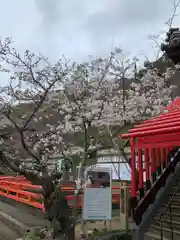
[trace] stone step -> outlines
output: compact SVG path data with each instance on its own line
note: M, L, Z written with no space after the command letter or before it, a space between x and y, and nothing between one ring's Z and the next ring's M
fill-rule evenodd
M172 186L172 191L176 191L180 192L180 189L177 189L178 187L179 182L178 181L180 181L180 177L178 177L177 180L178 184L177 182L177 184Z
M161 238L160 234L150 233L152 232L148 232L144 234L144 240L161 240ZM164 238L162 239L164 240L168 240L170 239Z
M180 189L177 193L176 189L173 189L173 188L168 192L168 196L169 196L171 200L172 197L175 198L179 199L180 197Z
M168 219L169 221L171 215L173 221L179 221L180 219L180 213L179 213L172 211L170 216L170 209L167 209L166 213L162 215L162 213L160 212L156 213L156 215L152 218L155 219L159 219L160 221L160 218L164 219Z
M180 192L176 192L176 193L173 191L169 192L168 194L170 197L170 199L173 198L172 201L175 199L180 200Z
M172 212L180 213L180 202L179 204L176 202L172 204L171 207ZM160 206L157 212L162 212L163 214L163 212L167 207L167 211L169 211L170 207L168 207L168 204L160 204Z
M178 210L178 208L180 212L180 200L174 199L173 200L169 205L167 204L165 209L171 209L169 208L174 209Z
M162 218L162 225L164 229L164 227L167 228L171 229L171 223L172 225L172 229L174 230L178 230L179 232L180 228L180 221L177 221L172 219L172 222L169 217L169 219ZM161 225L160 224L160 218L154 218L153 220L153 224Z
M159 224L155 223L154 223L150 225L148 229L148 232L161 236L161 228ZM164 238L171 239L172 239L172 233L170 228L163 227L162 229L163 235L163 240ZM179 240L180 238L180 231L173 229L173 234L174 240Z

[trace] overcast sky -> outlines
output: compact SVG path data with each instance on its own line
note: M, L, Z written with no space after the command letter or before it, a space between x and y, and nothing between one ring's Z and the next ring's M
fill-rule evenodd
M172 0L82 0L5 0L0 0L1 11L0 18L0 33L1 37L12 37L20 51L28 48L34 51L41 52L48 56L50 59L55 60L63 54L69 58L73 58L77 60L83 60L89 55L104 55L111 51L113 46L118 45L134 55L138 55L142 52L148 56L152 56L154 51L151 46L153 44L147 40L148 34L161 32L165 27L164 22L171 15L172 9ZM180 25L180 17L179 22Z

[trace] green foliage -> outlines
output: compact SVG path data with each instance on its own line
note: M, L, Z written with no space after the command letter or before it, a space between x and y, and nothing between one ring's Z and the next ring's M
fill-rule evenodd
M132 239L132 235L131 231L119 230L107 231L107 232L103 230L104 231L100 230L102 231L97 231L94 236L96 237L95 240L130 240Z
M41 237L36 235L33 233L30 232L26 234L23 238L23 240L41 240Z
M76 154L72 155L72 157L74 166L78 166L81 160L79 155L77 154Z
M23 238L23 240L40 240L45 239L45 235L40 228L33 228L35 229L31 229L27 232L25 234Z

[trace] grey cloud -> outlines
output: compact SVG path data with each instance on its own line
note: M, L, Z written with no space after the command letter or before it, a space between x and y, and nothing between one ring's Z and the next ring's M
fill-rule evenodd
M45 0L32 0L26 1L20 0L16 1L8 0L4 1L0 0L3 11L0 17L1 36L11 36L21 49L28 48L33 50L42 52L51 58L56 59L63 53L69 57L81 60L89 54L96 55L103 55L108 53L111 49L113 38L115 39L115 44L120 45L130 52L139 52L143 46L147 52L150 52L146 45L147 37L152 31L157 32L163 28L164 21L169 17L171 10L172 0L138 0L134 1L130 0Z
M15 1L9 0L0 0L2 10L0 16L0 21L1 37L12 37L18 50L23 51L27 48L33 51L42 53L53 61L56 61L63 53L66 57L80 61L87 59L88 55L95 55L95 56L108 54L112 50L114 38L114 46L117 45L129 52L139 57L141 51L147 56L152 58L155 54L151 43L147 41L147 36L151 33L159 33L164 27L164 22L170 15L172 11L172 4L173 0L84 0L30 0L26 1L22 0ZM178 25L180 25L180 18L178 15L177 20ZM3 81L0 75L0 84Z
M89 31L89 35L92 41L92 45L96 45L99 40L103 45L103 40L115 36L119 36L123 38L124 33L127 33L128 28L129 35L137 28L138 31L141 26L141 31L146 31L145 27L154 26L154 30L158 24L161 23L163 24L164 20L168 18L168 14L170 13L170 7L171 1L159 0L160 1L154 0L149 1L145 0L135 0L137 1L128 0L124 1L114 0L109 1L103 0L102 1L103 10L96 11L88 16L87 17L86 27L86 31ZM141 32L137 33L137 34L141 35Z
M84 52L85 47L82 45L87 44L88 49L90 47L89 51L97 54L101 54L109 51L114 37L120 44L124 42L130 42L130 35L133 35L134 40L138 42L143 32L149 32L146 28L155 29L167 19L170 13L172 3L168 0L138 0L134 1L130 0L90 0L92 1L84 0L38 0L34 0L38 11L41 17L42 21L40 28L40 33L47 39L43 42L53 42L53 45L57 46L58 38L62 45L58 47L62 49L68 48L67 53L71 48L71 51L77 52L77 49L82 47ZM71 46L68 46L70 40ZM135 30L137 27L137 33Z
M60 0L34 0L35 4L35 5L37 9L40 14L41 17L43 30L45 30L48 35L48 33L50 34L53 29L56 25L59 18L59 14L60 10L59 11Z

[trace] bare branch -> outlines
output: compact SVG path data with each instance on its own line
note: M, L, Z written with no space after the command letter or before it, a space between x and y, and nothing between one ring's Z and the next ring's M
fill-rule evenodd
M180 0L173 0L173 11L171 16L165 23L168 25L169 29L172 27L174 20L175 19L177 15L177 11L180 5Z

